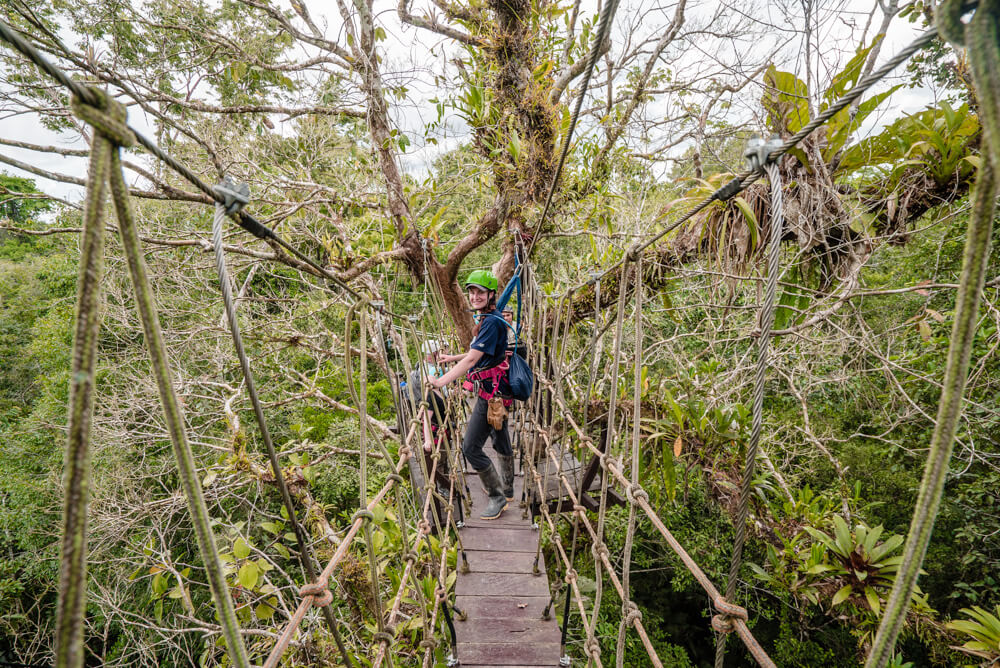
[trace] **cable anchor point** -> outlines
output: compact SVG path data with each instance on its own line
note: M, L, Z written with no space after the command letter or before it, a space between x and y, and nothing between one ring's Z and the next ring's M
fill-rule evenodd
M777 134L772 134L770 138L766 141L755 134L748 142L744 153L744 157L747 161L751 172L757 172L762 170L764 166L770 161L770 156L782 146L782 138Z
M244 183L235 184L227 174L221 182L217 183L214 187L214 191L219 198L223 200L222 203L228 215L232 215L240 212L249 201L250 190L248 184Z

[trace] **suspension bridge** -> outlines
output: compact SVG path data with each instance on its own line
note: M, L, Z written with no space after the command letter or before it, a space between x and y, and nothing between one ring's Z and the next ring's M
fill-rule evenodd
M360 420L360 490L366 491L372 450L390 470L383 486L371 497L364 494L333 555L321 565L289 492L242 341L222 243L222 229L227 217L255 236L284 249L331 283L316 286L336 292L349 304L343 345L378 351L389 370L385 339L394 337L405 377L422 366L408 358L429 332L418 330L419 316L397 314L355 290L250 215L247 189L227 182L213 186L128 126L124 108L103 91L77 82L49 62L16 31L0 21L0 36L72 93L74 112L94 128L82 238L72 368L58 612L55 639L57 667L84 665L90 423L93 415L105 201L112 200L136 301L188 508L230 661L240 668L252 665L224 573L170 369L140 239L122 173L119 148L142 145L214 200L213 245L227 320L262 440L298 545L302 584L298 607L282 623L263 665L278 666L307 623L313 629L322 619L347 667L361 662L344 644L334 601L339 568L360 542L368 567L376 625L364 663L375 667L398 662L401 622L414 622L420 639L407 655L414 663L477 666L567 666L576 659L595 666L622 665L626 635L634 634L645 649L651 666L662 666L631 589L632 552L638 518L648 521L703 589L716 641L716 667L722 666L729 638L735 635L746 654L762 667L775 665L753 635L748 611L738 603L749 499L759 441L782 230L782 186L777 160L932 39L932 29L863 80L791 138L757 143L748 152L750 167L653 236L634 245L618 262L558 295L545 294L535 279L529 255L538 235L533 234L517 273L524 288L521 303L537 391L513 416L521 472L515 491L519 502L495 523L472 519L485 499L463 465L455 431L425 450L423 435L427 411L415 411L401 391L396 394L398 449L391 453L383 434L375 433L367 415L367 355L362 352L357 380L348 361L343 370ZM668 529L639 482L643 313L642 252L713 202L727 200L763 176L771 183L767 280L761 310L751 433L742 472L729 575L723 589L714 584ZM890 657L927 544L952 443L981 292L997 184L994 169L999 144L997 107L995 30L960 23L959 16L975 3L949 2L942 26L951 41L971 40L990 60L994 78L981 81L987 142L972 219L939 422L899 575L867 664L883 667ZM610 276L618 281L616 316L605 330L594 328L593 341L612 332L611 387L618 389L628 300L632 301L633 360L631 407L623 411L617 391L608 392L604 416L579 416L567 400L564 384L569 370L564 342L572 324L572 297L593 292L599 305L602 281ZM372 538L376 512L393 506L401 535L399 558L405 566L390 596L385 596ZM614 597L623 610L613 653L603 651L596 624L604 596ZM608 509L617 504L628 509L623 553L612 555L607 542ZM589 548L597 588L585 596L575 567L583 545ZM617 4L606 4L591 55L591 70ZM571 654L566 626L575 616L583 630ZM466 408L455 392L450 409L459 417ZM561 165L580 109L578 105L564 143ZM558 522L570 523L568 546ZM429 592L420 579L429 576L435 585ZM549 209L551 190L536 231Z

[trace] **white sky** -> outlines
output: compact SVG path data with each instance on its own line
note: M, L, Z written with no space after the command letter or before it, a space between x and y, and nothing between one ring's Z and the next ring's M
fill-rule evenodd
M393 118L412 138L411 148L401 159L404 170L415 175L423 175L434 156L453 148L464 140L464 124L456 117L449 120L447 135L441 135L437 146L422 146L422 125L436 117L436 110L427 100L442 92L435 89L429 77L435 72L442 71L455 48L436 36L399 25L393 1L379 0L376 4L380 21L389 35L386 45L386 69L400 71L412 92L404 107L390 97ZM872 5L871 0L821 0L818 58L826 64L816 67L835 72L853 50ZM0 136L39 144L81 148L80 139L47 131L31 115L0 118ZM934 99L932 91L901 88L862 128L858 135L864 136L901 113L919 111ZM46 170L85 177L86 159L41 153L0 146L5 155ZM787 28L786 14L798 12L796 0L758 0L755 20ZM909 43L919 31L916 25L897 18L892 25L880 55L880 64ZM32 178L46 192L73 201L82 201L83 188L52 181L0 164L3 171ZM779 64L780 68L795 72L803 79L802 40L799 36L784 49L789 62ZM640 0L623 0L613 36L615 45L622 40L621 27L637 14ZM339 16L319 14L319 1L312 4L321 25L332 38L340 24ZM132 112L129 123L150 137L151 127L140 114ZM760 92L744 89L743 101L748 110L754 106ZM654 32L661 28L651 21L643 21L642 26ZM596 11L596 1L583 2L583 10ZM279 130L290 131L291 125L281 124ZM741 114L740 109L734 106L733 114ZM882 18L876 13L875 24ZM665 16L662 12L649 16Z

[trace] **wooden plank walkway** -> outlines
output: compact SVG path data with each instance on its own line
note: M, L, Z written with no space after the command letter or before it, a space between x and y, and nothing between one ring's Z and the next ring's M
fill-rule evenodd
M461 532L471 571L467 574L459 573L456 585L456 606L468 616L467 621L457 621L458 657L463 667L496 666L532 668L558 666L560 655L560 632L554 617L546 621L540 617L551 596L543 562L539 562L540 575L533 575L532 570L539 536L529 519L522 519L522 510L519 506L523 478L515 477L515 498L501 517L491 522L477 519L488 501L476 474L470 474L468 478L474 506Z

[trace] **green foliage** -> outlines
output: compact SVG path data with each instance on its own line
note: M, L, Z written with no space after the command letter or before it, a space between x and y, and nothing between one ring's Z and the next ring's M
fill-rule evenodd
M952 621L946 624L947 628L958 632L964 636L972 638L956 649L985 660L985 665L995 664L1000 658L1000 605L996 605L994 612L990 612L978 606L962 609L960 612L966 615L969 619Z
M772 130L783 135L794 134L811 120L809 105L810 92L803 81L791 73L779 71L772 64L765 73L766 91L761 101L768 115L768 123ZM825 164L833 164L835 156L843 150L852 135L862 124L900 85L897 85L862 102L853 113L849 106L836 113L824 126L826 141L821 149L821 155ZM823 112L846 92L856 84L873 44L857 50L854 56L841 71L834 75L830 84L822 93L818 111ZM807 168L812 169L809 161L802 149L794 149L790 152ZM849 170L841 162L841 171ZM857 169L860 165L852 165L850 169Z
M890 193L896 189L907 170L915 167L927 174L940 186L956 178L961 181L970 177L978 166L978 157L973 153L980 134L979 118L964 104L954 110L947 101L942 101L939 105L896 120L877 135L865 139L849 148L840 160L840 169L845 172L851 172L867 166L882 166L880 178L871 180L879 185L881 192Z
M50 211L52 207L51 202L46 199L36 187L33 180L27 178L12 176L0 170L0 219L7 219L16 225L23 225L36 219L38 215ZM0 232L0 240L3 240L3 232Z

